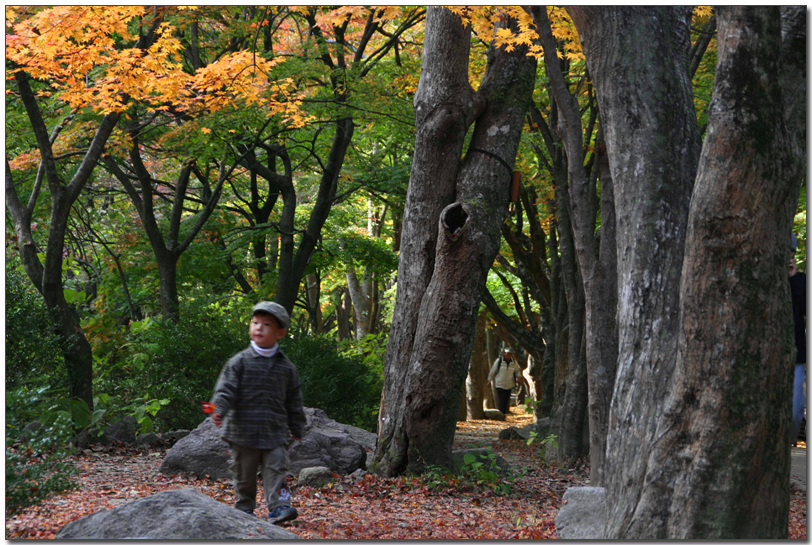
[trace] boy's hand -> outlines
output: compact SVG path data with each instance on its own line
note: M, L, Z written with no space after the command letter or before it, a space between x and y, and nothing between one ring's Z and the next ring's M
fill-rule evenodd
M222 415L219 413L216 413L212 414L211 419L215 426L220 427L222 424Z

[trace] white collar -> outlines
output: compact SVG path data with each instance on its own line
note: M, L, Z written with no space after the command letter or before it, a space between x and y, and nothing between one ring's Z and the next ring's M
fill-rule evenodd
M266 357L272 357L277 353L278 349L278 343L269 348L263 348L257 345L255 341L251 340L250 343L251 347L261 356Z

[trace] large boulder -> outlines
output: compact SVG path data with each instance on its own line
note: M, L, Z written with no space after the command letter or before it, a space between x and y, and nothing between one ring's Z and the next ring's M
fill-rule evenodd
M337 473L348 474L365 466L367 453L363 445L352 438L344 425L338 423L328 417L321 409L305 408L307 423L305 434L301 441L295 443L288 452L290 462L288 471L292 475L298 475L302 469L309 467L324 466ZM160 467L162 473L169 474L185 472L192 472L201 477L206 476L216 479L226 479L231 477L228 444L222 440L221 429L216 427L208 418L187 436L179 440L167 453Z
M222 440L221 430L215 426L211 419L207 418L194 430L179 440L175 444L166 454L159 469L161 473L168 474L192 472L201 477L209 476L214 479L227 479L231 477L230 462L227 443Z
M235 539L298 539L296 535L264 520L244 513L191 488L167 491L129 502L110 510L99 511L65 525L57 534L56 539L90 540L150 539L162 541L176 539L199 541Z
M290 466L289 471L294 475L298 475L302 469L309 467L325 466L335 473L348 474L366 466L367 452L363 445L353 439L347 431L345 426L329 418L322 409L305 408L307 419L306 431L302 440L294 444L289 451Z
M377 434L360 428L345 424L340 424L354 441L360 443L369 453L375 450L377 442Z
M556 527L559 539L568 540L602 540L604 536L604 528L606 513L605 488L599 487L572 487L567 489L563 497L563 504L555 519Z

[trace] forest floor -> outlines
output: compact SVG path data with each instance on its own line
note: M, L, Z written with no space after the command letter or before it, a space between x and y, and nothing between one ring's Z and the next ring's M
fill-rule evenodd
M522 441L499 441L497 433L509 426L521 427L533 420L529 414L510 414L506 422L480 420L458 423L454 448L490 447L510 463L514 476L509 481L510 493L498 496L490 486L474 484L471 479L448 481L437 476L385 479L369 475L355 483L346 477L332 485L318 489L298 485L292 478L293 504L299 511L299 518L283 526L303 539L354 539L373 540L396 539L441 540L481 539L494 540L519 539L556 539L555 518L567 487L588 484L588 467L582 463L570 468L558 467L541 460L537 445L528 446ZM71 459L80 470L78 489L63 496L56 496L6 520L6 539L52 539L65 524L100 510L113 508L126 502L171 489L191 487L229 505L234 504L231 484L226 480L200 479L191 474L165 476L158 471L166 449L150 450L119 446L95 446L79 453ZM789 539L806 540L806 492L792 487ZM267 517L267 508L259 507L255 513L260 517Z

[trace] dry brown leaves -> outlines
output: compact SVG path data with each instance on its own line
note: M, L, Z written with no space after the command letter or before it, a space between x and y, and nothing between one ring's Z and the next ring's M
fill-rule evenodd
M455 443L460 448L490 446L509 461L514 469L526 468L526 472L511 483L512 493L505 497L460 486L429 489L423 480L408 478L384 479L369 475L355 483L346 476L332 485L321 489L299 486L292 480L293 502L300 514L298 519L284 525L286 529L305 539L410 539L433 540L482 539L557 539L554 521L564 492L569 487L587 483L588 467L559 468L540 463L535 446L528 447L521 441L495 441L499 431L510 425L521 426L531 421L528 415L509 415L507 422L478 421L459 423ZM51 498L19 515L6 519L6 539L51 539L67 523L103 509L110 509L129 501L171 489L191 487L227 504L234 502L230 483L223 480L199 479L192 475L165 476L157 472L166 451L115 447L93 447L74 457L74 463L81 469L80 489L65 496ZM806 494L794 489L791 501L789 539L806 539ZM255 512L260 518L268 515L264 505Z

